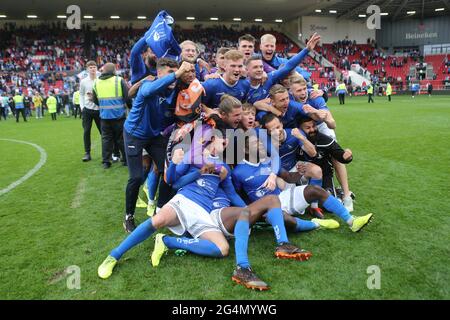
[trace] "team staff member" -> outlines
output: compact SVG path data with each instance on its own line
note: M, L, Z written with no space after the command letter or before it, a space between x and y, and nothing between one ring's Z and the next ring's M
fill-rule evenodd
M101 135L101 124L99 111L99 107L92 101L93 95L93 84L97 76L97 64L93 61L89 61L85 64L89 75L80 82L80 106L82 113L82 117L83 121L82 123L84 131L84 142L85 154L81 161L86 162L91 160L91 134L92 122L94 121L99 132Z
M112 63L106 63L103 67L101 76L95 80L93 88L93 102L99 106L101 122L102 150L102 161L104 170L110 168L111 164L110 160L112 155L114 145L116 145L121 152L123 161L125 161L124 145L123 140L123 127L126 115L125 107L128 102L128 88L124 79L116 75L116 66Z
M24 106L24 99L23 95L20 94L20 92L16 91L16 95L13 98L14 103L15 107L16 122L19 122L19 113L21 113L23 118L24 122L27 122Z
M134 218L134 214L140 186L142 183L142 174L143 170L142 161L142 151L144 148L155 162L159 172L164 172L164 163L168 139L161 134L167 127L173 123L173 116L172 119L170 109L175 101L176 93L174 90L176 79L180 78L184 73L192 71L193 65L184 61L179 70L177 61L165 58L160 58L157 63L157 79L153 81L144 80L140 86L132 107L124 125L124 136L125 150L129 173L129 178L126 189L126 211L123 225L127 232L131 232L136 228ZM160 186L160 195L165 194L161 189L162 183Z
M315 157L311 157L300 150L300 154L303 158L303 160L314 163L321 167L322 171L322 187L334 195L333 178L333 159L334 159L341 163L345 164L350 163L353 159L351 150L347 149L343 150L341 146L337 143L335 139L322 133L320 133L314 120L307 118L300 119L300 128L305 133L308 140L315 146L317 153ZM344 201L345 206L349 212L353 211L353 204L347 206Z

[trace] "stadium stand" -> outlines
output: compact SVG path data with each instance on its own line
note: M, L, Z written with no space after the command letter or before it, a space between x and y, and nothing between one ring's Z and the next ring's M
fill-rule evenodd
M50 88L73 92L77 82L76 74L83 70L85 61L95 59L98 65L102 65L107 61L113 61L124 78L129 79L129 56L132 45L145 33L145 29L121 28L100 28L94 31L88 27L75 32L65 29L60 23L17 28L12 24L5 24L0 33L4 40L0 52L0 89L10 93L17 89L27 92L28 88L39 89L45 94ZM352 66L358 64L362 67L360 74L368 77L374 83L390 81L395 90L407 90L409 82L416 77L410 73L410 69L419 61L432 65L434 75L432 79L426 79L419 81L422 87L431 82L436 90L443 88L449 73L446 55L433 55L421 57L417 49L397 50L390 56L378 48L374 40L368 39L366 44L358 44L354 41L346 39L317 46L315 58L309 57L300 65L311 72L311 80L321 88L333 89L336 81L336 74L351 70ZM277 38L277 55L284 57L288 57L299 51L299 46L291 41L282 33L264 29L260 26L253 26L237 32L231 28L220 26L204 28L199 24L190 29L174 28L174 33L179 42L189 39L201 44L202 58L214 66L215 49L222 46L229 47L235 46L240 35L249 33L258 38L265 33L270 32ZM325 67L322 63L324 57L336 67Z

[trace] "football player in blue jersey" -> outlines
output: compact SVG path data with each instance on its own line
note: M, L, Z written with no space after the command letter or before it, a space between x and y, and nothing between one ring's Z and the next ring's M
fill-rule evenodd
M325 209L335 214L345 221L353 232L358 232L370 221L373 215L371 213L360 217L352 216L339 200L334 197L322 188L318 186L298 186L281 191L277 185L268 185L264 182L271 177L276 178L281 172L274 172L270 159L264 157L265 149L263 143L254 135L246 137L245 152L247 159L238 164L234 169L232 173L233 182L237 191L244 190L248 196L250 201L255 201L267 195L273 194L279 196L283 211L289 214L300 214L314 201L320 201Z
M239 127L243 129L245 131L256 128L259 124L256 120L256 107L250 103L244 103L242 106L242 114L240 123Z
M309 117L315 119L319 118L319 111L313 108L308 108L308 106L298 102L291 98L287 89L283 85L277 84L270 88L269 92L270 98L270 103L278 112L277 116L279 116L283 124L284 128L296 128L300 119L305 117ZM265 114L268 112L265 111L261 111L257 113L257 119L260 123ZM256 108L258 109L260 105L266 103L263 99L255 103Z
M238 38L238 45L237 50L238 50L243 53L245 62L248 59L253 56L255 52L255 48L256 40L253 36L249 34L246 34Z
M269 136L274 138L268 141L267 149L269 156L272 148L277 148L281 162L281 169L288 172L297 172L299 167L301 167L301 180L296 184L303 184L308 183L312 185L322 186L322 170L319 166L309 162L299 162L298 153L300 149L311 157L315 157L317 153L315 147L298 128L290 129L284 129L280 119L270 112L262 118L262 122L263 128L267 129ZM322 219L324 218L322 211L318 206L318 201L312 201L309 211L312 215ZM283 188L292 187L296 185L288 185Z
M112 250L108 256L98 268L98 276L104 280L110 277L119 260L128 250L147 239L160 228L166 227L179 236L189 233L193 238L183 237L171 237L160 234L156 239L165 244L156 246L152 254L152 266L157 266L165 250L173 248L182 249L201 255L220 258L228 255L229 245L219 227L213 222L209 213L212 209L212 203L220 186L228 196L232 204L238 207L244 207L246 203L236 194L231 181L230 168L220 160L219 156L227 145L227 140L221 131L208 130L202 135L205 145L205 152L202 156L205 162L196 179L178 190L177 195L154 216L138 226L119 246ZM252 280L251 285L260 290L266 290L268 286L252 272L248 260L247 252L249 229L249 215L247 210L242 210L235 227L234 232L236 239L236 257L237 269L242 268L249 270L251 274L240 275ZM191 154L184 155L181 149L177 149L172 158L171 168L168 169L169 180L174 181L180 177L190 174L198 169L198 164L191 163ZM240 274L234 272L233 277ZM242 279L237 277L236 281Z
M154 77L157 75L156 68L156 63L157 57L147 45L145 36L139 40L135 43L131 50L130 55L131 83L133 85L144 78L150 75Z
M227 47L221 47L216 51L215 60L215 64L216 66L210 69L210 73L207 75L205 75L204 79L205 81L210 78L218 78L225 73L225 60L224 56L226 52L230 51L231 49Z
M310 107L318 110L318 114L319 120L315 119L316 121L317 130L321 133L326 135L336 140L336 135L334 130L336 127L336 123L331 113L326 104L325 100L321 97L311 98L307 86L306 82L302 77L290 78L290 91L296 100L302 103L308 104L307 111L311 111ZM332 161L336 172L336 176L342 188L344 194L343 197L343 203L349 212L353 212L353 200L351 196L351 192L349 186L347 170L345 164L342 163L333 158Z
M269 95L269 91L272 86L278 83L285 78L300 64L303 59L307 57L309 52L312 51L320 40L320 36L315 33L311 38L306 48L294 56L284 64L277 70L267 73L267 79L263 83L264 67L262 58L258 56L254 56L246 60L247 76L251 84L251 87L248 94L247 101L251 103L267 98ZM263 110L265 111L269 111L273 112L273 110Z
M220 78L209 79L202 84L205 90L205 95L201 102L209 108L215 109L219 106L221 95L227 94L237 98L240 102L245 102L248 93L250 88L250 84L248 80L240 78L244 64L244 56L239 50L231 50L225 53L224 58L225 72Z
M170 110L174 104L175 93L174 90L176 79L180 78L183 74L192 70L193 65L184 61L179 69L176 61L166 58L158 59L157 69L158 77L155 81L144 80L140 86L132 107L124 124L124 138L125 150L129 173L129 178L126 189L126 208L125 217L123 225L127 232L133 231L135 227L134 216L135 208L140 186L142 183L142 174L143 170L142 161L142 150L145 148L155 163L159 172L164 172L164 162L167 143L167 138L161 135L165 128L169 126L173 123L173 118ZM161 182L160 187L160 193L164 193L161 188L163 186ZM160 202L163 200L161 196L158 200Z
M264 70L267 74L275 70L279 69L281 65L287 63L288 59L278 57L275 53L276 51L276 37L271 34L264 34L260 40L260 49L264 63ZM306 78L304 79L309 79L310 73L298 66L294 69L300 74Z
M186 61L191 63L195 65L196 78L200 81L204 81L204 77L209 73L207 69L207 63L199 58L199 48L195 42L189 40L185 40L180 44L181 52L180 61Z

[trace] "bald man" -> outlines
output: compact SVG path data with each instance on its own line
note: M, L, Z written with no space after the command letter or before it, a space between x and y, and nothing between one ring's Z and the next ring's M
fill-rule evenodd
M122 155L122 161L125 166L125 157L123 135L123 127L126 115L126 106L130 107L128 99L128 88L124 79L116 75L116 69L114 63L107 63L103 66L101 76L95 80L93 87L93 102L99 106L101 123L102 149L102 161L104 170L111 168L111 159L114 145L117 145Z

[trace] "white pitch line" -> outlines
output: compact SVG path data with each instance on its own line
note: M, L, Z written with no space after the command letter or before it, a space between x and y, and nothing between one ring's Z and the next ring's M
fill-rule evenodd
M87 180L86 178L81 178L77 186L74 198L73 199L71 206L72 209L79 208L81 205L86 188L86 184Z
M29 171L22 177L11 184L5 188L0 190L0 196L7 193L19 185L24 182L37 172L45 163L47 159L47 154L45 150L43 148L36 144L30 142L12 139L8 139L0 138L0 140L20 143L27 144L32 146L37 149L40 153L40 159L38 163Z

